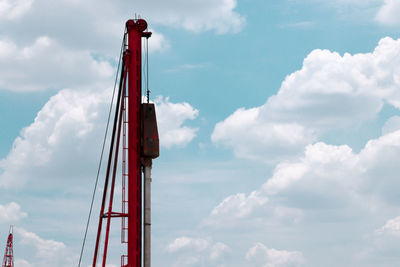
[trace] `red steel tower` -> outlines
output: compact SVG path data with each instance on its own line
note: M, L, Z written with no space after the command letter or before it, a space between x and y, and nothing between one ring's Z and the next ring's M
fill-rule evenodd
M126 244L127 255L121 255L121 267L150 267L150 178L152 159L159 156L159 144L154 104L148 103L142 103L142 38L149 38L152 33L147 31L147 23L144 19L127 20L119 85L114 122L102 201L95 249L92 267L97 267L97 260L100 248L103 225L105 220L105 233L101 266L106 267L111 218L122 218L121 235L121 242ZM122 154L122 212L115 212L113 208L114 192L119 152ZM107 187L111 185L109 193ZM141 173L144 172L144 181Z
M14 267L13 247L13 228L11 225L10 230L7 240L5 252L4 256L3 261L2 267Z

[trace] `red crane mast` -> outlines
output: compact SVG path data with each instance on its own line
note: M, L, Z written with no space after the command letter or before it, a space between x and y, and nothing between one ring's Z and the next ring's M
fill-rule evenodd
M13 227L10 227L10 231L8 236L3 261L2 267L14 267L14 263L13 248Z
M159 145L154 103L142 103L142 38L149 38L152 33L147 31L147 22L142 19L136 19L126 21L126 33L124 37L124 46L115 115L104 188L92 267L98 267L97 263L104 220L106 221L104 242L101 267L106 267L109 236L110 232L110 223L112 218L122 218L121 235L122 243L127 243L127 255L121 255L121 267L141 267L143 262L145 267L150 267L150 196L150 178L152 159L159 156ZM122 212L113 212L113 204L117 165L120 151L120 143L122 143ZM146 189L143 195L142 180L142 170L146 179ZM144 195L148 195L143 204L142 199ZM108 194L109 182L112 185Z

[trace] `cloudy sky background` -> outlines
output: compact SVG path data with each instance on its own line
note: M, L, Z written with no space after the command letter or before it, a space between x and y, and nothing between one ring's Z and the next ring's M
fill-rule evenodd
M139 14L147 20L154 34L150 41L150 89L157 108L161 141L161 157L153 162L153 266L277 266L397 266L400 262L400 163L400 30L400 1L396 0L294 0L272 1L238 0L109 1L45 0L0 0L0 241L5 243L9 225L14 224L16 267L45 266L77 266L107 115L125 20ZM90 266L99 208L99 193L82 266ZM119 220L113 224L109 266L119 266Z

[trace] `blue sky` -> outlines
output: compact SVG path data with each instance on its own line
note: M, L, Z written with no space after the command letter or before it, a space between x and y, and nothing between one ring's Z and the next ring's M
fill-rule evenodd
M153 162L153 266L395 266L399 265L400 217L399 181L400 135L400 59L399 20L400 0L302 0L262 1L246 0L98 1L0 0L0 153L0 239L5 242L9 225L15 225L15 253L17 266L76 266L90 202L125 21L138 13L147 20L154 34L150 41L150 85L152 100L156 103L161 142L161 157ZM99 188L83 266L88 266L91 261L101 189ZM113 225L109 262L110 266L120 266L119 223Z

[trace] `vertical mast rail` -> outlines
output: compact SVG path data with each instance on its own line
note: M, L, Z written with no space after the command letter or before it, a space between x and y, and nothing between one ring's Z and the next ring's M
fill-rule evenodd
M141 101L142 95L141 91L142 83L142 50L141 43L142 37L150 36L150 34L144 32L147 28L147 22L141 18L137 20L129 20L126 24L128 36L127 65L128 63L128 102L129 106L128 111L128 136L129 134L128 143L128 211L128 267L140 267L142 262L142 187L141 164Z

